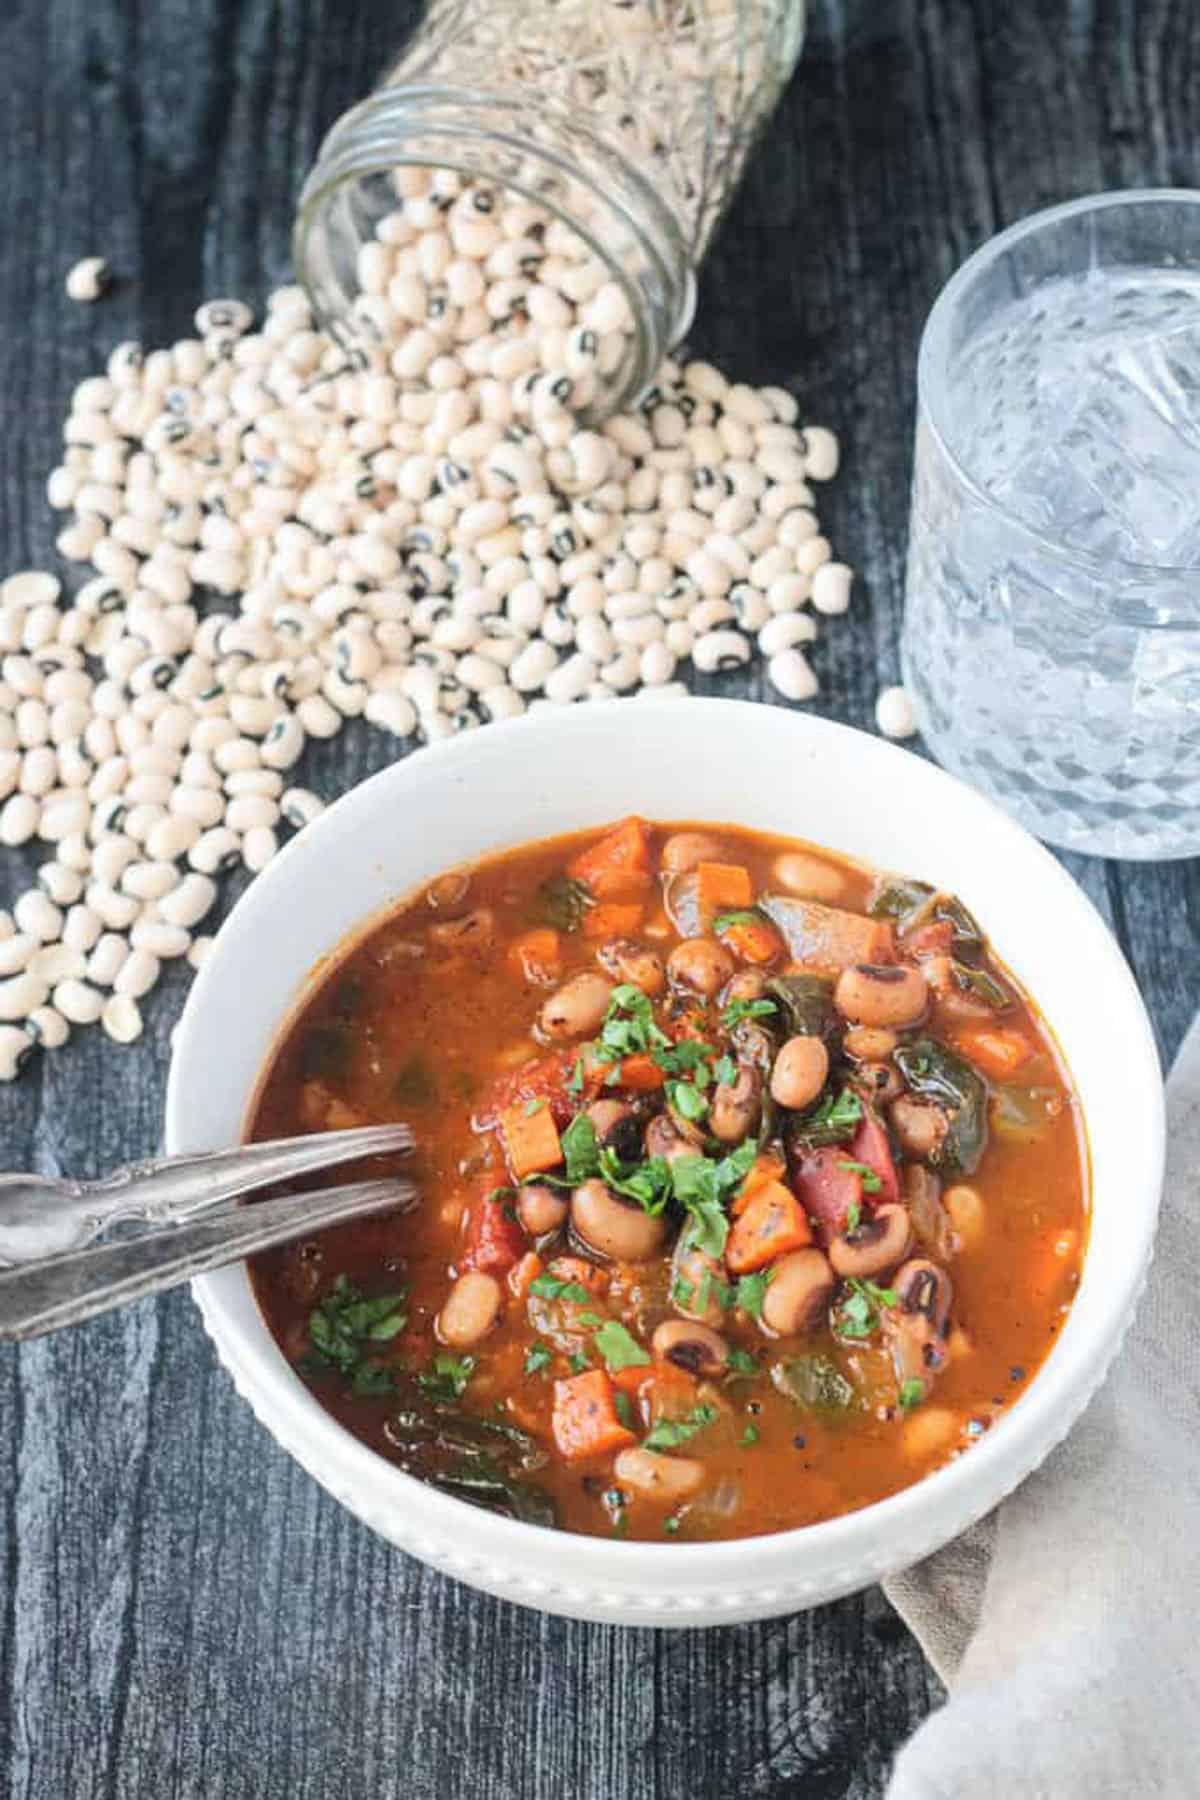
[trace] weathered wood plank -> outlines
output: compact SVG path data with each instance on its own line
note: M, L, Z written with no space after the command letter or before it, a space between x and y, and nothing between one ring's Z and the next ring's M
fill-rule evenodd
M180 1295L1 1358L0 1790L15 1800L171 1800L463 1794L470 1800L699 1794L879 1796L893 1750L938 1696L918 1652L876 1593L791 1619L689 1637L619 1632L537 1617L476 1596L385 1548L320 1493L255 1425L213 1360L190 1303ZM930 302L957 262L992 231L1035 206L1098 186L1195 180L1200 18L1183 0L1049 0L1025 9L993 0L817 0L806 57L705 271L695 346L750 379L786 380L846 441L845 476L822 500L833 541L861 571L853 611L817 650L824 712L867 725L879 681L895 679L917 339ZM18 1L0 19L8 102L0 115L0 406L0 540L8 568L52 558L54 527L41 495L70 388L124 335L156 341L184 332L197 300L222 290L259 298L285 274L293 199L324 128L369 85L411 12L356 0ZM186 986L177 970L147 1008L147 1037L120 1053L89 1032L0 1096L4 1163L90 1174L157 1145L169 1033ZM1073 858L1070 867L1120 935L1169 1052L1200 999L1198 866L1120 869ZM389 759L385 741L354 727L305 762L304 778L333 795ZM103 307L71 306L60 284L72 260L95 249L110 254L125 280ZM24 887L37 858L6 852L0 891ZM764 695L759 675L702 686Z

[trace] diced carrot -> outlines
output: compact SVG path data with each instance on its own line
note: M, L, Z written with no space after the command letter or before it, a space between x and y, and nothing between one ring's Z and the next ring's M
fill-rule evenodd
M583 882L597 901L632 899L644 893L651 884L652 876L649 841L645 824L640 818L633 816L621 822L598 841L576 856L568 866L567 872L573 879Z
M1033 1046L1023 1033L1002 1027L978 1027L959 1031L956 1040L957 1047L967 1059L998 1080L1003 1080L1014 1074L1033 1052Z
M608 1277L605 1271L583 1258L567 1255L554 1258L547 1271L561 1281L583 1285L592 1293L599 1295L607 1291Z
M507 956L509 966L522 980L531 985L552 985L560 982L562 971L561 944L559 933L551 927L539 927L526 932L512 941Z
M731 1207L732 1214L736 1219L744 1212L753 1194L767 1183L780 1181L785 1172L784 1164L778 1156L770 1152L760 1152L744 1178Z
M719 933L722 943L743 962L755 965L767 964L781 955L784 947L778 932L764 920L748 919L734 921L723 927Z
M665 1077L663 1071L649 1054L637 1054L621 1060L619 1081L616 1085L638 1092L654 1091L664 1084Z
M543 1262L536 1252L528 1251L509 1272L508 1281L511 1293L520 1302L526 1298L531 1282L543 1271Z
M799 1202L788 1188L778 1181L770 1181L759 1187L731 1229L726 1247L725 1260L730 1271L738 1275L759 1269L788 1251L806 1246L812 1242L812 1233Z
M613 1383L605 1370L595 1369L555 1382L552 1427L556 1444L561 1455L569 1462L605 1455L636 1442L635 1434L621 1423L616 1411Z
M549 1103L535 1101L508 1106L500 1115L500 1126L511 1172L515 1180L520 1181L529 1175L557 1167L564 1159L558 1130Z
M850 965L891 963L896 959L894 930L890 923L817 902L796 898L775 896L763 904L785 940L789 952L799 967L833 974Z
M583 915L582 929L584 938L595 940L604 940L631 936L640 928L643 916L643 906L637 902L602 902L586 909Z
M749 870L743 866L702 860L696 867L696 901L702 925L707 929L715 916L723 911L749 908L753 902L754 892L752 879Z

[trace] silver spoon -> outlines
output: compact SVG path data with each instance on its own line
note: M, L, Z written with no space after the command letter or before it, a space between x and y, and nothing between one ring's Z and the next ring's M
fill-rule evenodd
M245 1208L236 1204L238 1197L266 1185L294 1179L349 1160L412 1149L412 1131L399 1123L277 1141L230 1150L151 1160L125 1167L104 1180L86 1183L24 1175L0 1176L0 1341L18 1340L71 1324L270 1246L352 1218L416 1204L412 1184L395 1179L362 1181L325 1190L275 1197ZM114 1227L134 1222L147 1226L140 1234L105 1243L96 1241Z

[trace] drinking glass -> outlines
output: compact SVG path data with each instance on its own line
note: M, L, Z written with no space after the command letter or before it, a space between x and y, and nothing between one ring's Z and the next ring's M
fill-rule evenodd
M1200 853L1200 192L1152 190L1095 196L1043 211L998 236L968 259L936 301L921 341L903 664L925 741L944 766L985 791L1041 838L1068 849L1142 860Z

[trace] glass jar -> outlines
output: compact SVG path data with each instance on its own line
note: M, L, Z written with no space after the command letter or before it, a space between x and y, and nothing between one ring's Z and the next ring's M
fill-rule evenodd
M694 311L696 267L742 172L756 133L772 110L797 59L803 35L804 0L433 0L423 23L378 89L334 124L302 191L293 244L295 265L323 324L345 343L381 334L377 309L362 306L360 251L415 186L413 171L440 170L520 196L569 228L624 299L621 343L601 369L588 412L600 418L628 403L650 383L662 359L687 331Z

